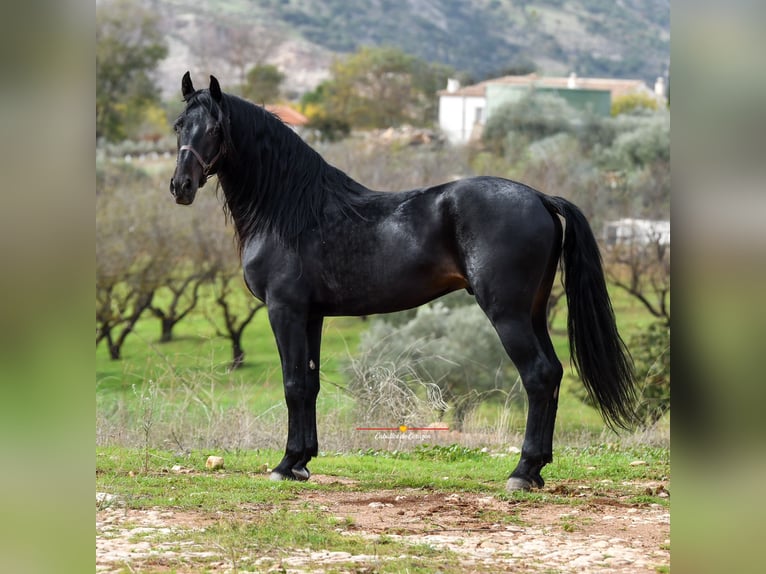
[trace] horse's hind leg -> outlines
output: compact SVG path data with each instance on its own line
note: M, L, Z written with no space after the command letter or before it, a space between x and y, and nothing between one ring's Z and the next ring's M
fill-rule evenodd
M494 281L479 287L476 292L477 301L492 322L507 353L519 372L529 402L526 430L520 461L508 480L507 490L527 489L545 485L540 472L544 465L552 461L552 438L558 401L559 387L563 372L547 333L545 310L555 268L549 265L544 269L537 268L540 279L537 289L531 295L526 283L507 276L505 282ZM534 269L529 269L525 281L535 281L532 277L535 273Z
M548 329L548 303L558 264L558 252L553 252L551 256L546 273L533 305L532 316L532 325L539 344L552 366L556 371L554 378L556 385L550 399L544 420L543 439L543 458L552 462L553 438L561 380L564 373L553 346Z
M556 414L559 387L562 371L558 361L552 362L539 342L531 317L527 312L500 315L494 314L491 318L509 356L516 366L519 372L528 397L528 414L524 441L520 460L507 482L507 490L527 489L545 485L540 472L543 466L552 461L552 431Z

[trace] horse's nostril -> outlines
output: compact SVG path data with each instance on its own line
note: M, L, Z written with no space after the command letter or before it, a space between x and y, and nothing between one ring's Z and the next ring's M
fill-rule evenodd
M175 186L175 182L173 178L171 178L170 181L169 188L171 195L176 196Z

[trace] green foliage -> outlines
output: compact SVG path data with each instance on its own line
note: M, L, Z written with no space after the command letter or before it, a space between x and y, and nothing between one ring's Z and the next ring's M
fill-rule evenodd
M125 138L131 129L147 119L143 111L160 101L158 91L151 78L151 74L158 64L167 54L167 46L158 25L158 16L150 10L129 0L110 0L96 4L96 136L113 142Z
M634 362L637 385L639 389L639 400L635 410L639 420L646 427L653 425L665 415L670 409L670 327L664 322L655 322L646 327L643 331L633 335L628 340L628 345ZM584 389L580 385L571 391L584 403L593 406L592 400Z
M491 114L486 123L482 136L484 143L500 154L504 154L510 150L517 150L525 147L531 142L560 133L572 133L575 128L575 119L580 115L560 97L530 92L517 102L510 102L502 106Z
M332 142L339 141L347 137L351 131L351 125L344 119L337 116L328 116L323 113L319 113L311 119L307 126L309 128L319 132L321 141Z
M658 110L658 104L657 99L647 94L639 93L641 94L627 94L622 96L618 96L613 99L611 109L611 115L615 116L626 113L630 113L638 109Z
M344 59L335 61L331 67L331 78L319 86L315 92L304 97L303 104L313 103L321 106L324 118L341 118L352 126L364 128L381 128L408 123L418 125L432 123L436 115L434 92L446 82L450 70L443 66L434 66L407 54L396 48L373 48L365 47Z
M257 65L250 69L247 75L247 82L242 88L242 95L250 100L259 104L272 103L278 100L282 83L285 78L285 76L276 66L265 64L263 65Z
M642 168L657 162L668 162L670 151L670 114L666 111L653 111L648 108L636 108L630 114L623 113L613 118L603 118L574 109L562 99L555 96L531 92L519 101L505 104L491 114L487 121L482 136L484 144L497 154L512 158L524 154L529 146L541 140L564 134L574 137L580 146L581 155L592 155L592 160L604 169L615 171L628 171Z
M607 169L619 171L627 171L643 168L657 162L662 162L666 163L670 161L670 115L666 112L655 113L638 115L630 118L620 117L616 120L616 137L605 145L600 155L600 163Z
M654 322L645 331L631 337L629 344L635 364L637 377L641 391L641 399L638 410L639 417L646 425L651 425L661 418L670 408L670 328L665 322Z
M483 132L483 150L473 156L472 167L475 172L501 176L522 181L543 191L569 198L585 212L595 229L608 220L629 217L664 219L669 217L670 191L670 110L653 111L643 107L614 117L600 117L573 109L558 98L532 92L520 101L502 106L489 116Z
M96 184L97 206L99 196L104 195L108 196L118 193L119 190L131 186L135 189L145 188L151 186L151 179L144 170L130 163L124 162L108 162L96 160ZM97 213L97 217L102 214Z

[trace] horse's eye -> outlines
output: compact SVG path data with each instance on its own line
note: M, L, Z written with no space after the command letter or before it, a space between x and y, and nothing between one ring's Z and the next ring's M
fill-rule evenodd
M220 126L217 124L212 126L207 129L207 132L209 135L216 136L218 135L220 130Z
M177 133L180 131L183 126L183 120L180 119L176 121L173 126L173 130Z

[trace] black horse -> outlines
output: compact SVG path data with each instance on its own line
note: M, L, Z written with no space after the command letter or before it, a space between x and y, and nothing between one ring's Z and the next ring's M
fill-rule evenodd
M265 302L281 359L288 416L288 434L285 454L270 478L308 480L307 462L318 453L315 404L319 389L320 346L324 316L381 314L415 307L454 290L467 289L486 313L520 374L529 402L527 426L521 456L506 485L509 490L543 487L542 467L552 461L552 442L562 369L547 332L546 307L562 251L569 316L568 327L572 360L595 403L610 426L630 427L634 421L634 388L631 359L617 331L596 240L581 211L565 199L547 196L518 182L492 177L477 177L399 193L371 191L328 163L279 119L261 107L222 92L218 81L211 75L209 89L195 91L188 72L182 78L182 94L187 106L174 125L178 138L177 165L169 186L177 204L190 205L210 174L216 174L225 199L225 210L235 226L246 283L254 296ZM559 216L567 222L564 232Z

